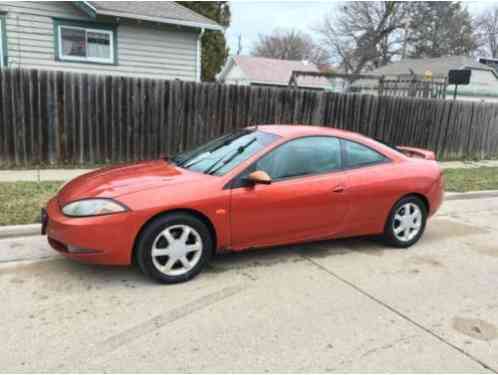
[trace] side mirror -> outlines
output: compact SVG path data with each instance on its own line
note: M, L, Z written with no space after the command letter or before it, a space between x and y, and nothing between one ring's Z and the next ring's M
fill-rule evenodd
M247 182L248 181L253 184L267 184L265 185L271 184L272 181L270 176L264 171L260 170L252 172L247 178Z

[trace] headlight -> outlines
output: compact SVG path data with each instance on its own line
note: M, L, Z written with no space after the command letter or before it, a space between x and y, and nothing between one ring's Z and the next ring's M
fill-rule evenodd
M75 201L68 204L63 207L62 210L65 216L78 217L97 216L123 212L127 211L126 207L110 199L82 199L84 200Z

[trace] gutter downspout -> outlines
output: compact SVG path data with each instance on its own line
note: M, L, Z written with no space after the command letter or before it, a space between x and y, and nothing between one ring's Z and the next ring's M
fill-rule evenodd
M201 82L202 76L202 45L201 40L205 30L206 29L202 28L201 31L198 36L197 43L197 51L196 72L196 80L197 82Z

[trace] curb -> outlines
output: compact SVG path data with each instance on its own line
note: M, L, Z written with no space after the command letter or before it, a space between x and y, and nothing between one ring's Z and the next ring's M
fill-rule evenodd
M450 161L444 162L440 160L439 165L443 170L454 169L474 169L484 167L498 167L498 160L484 160L480 161Z
M0 226L0 240L2 239L19 237L41 235L41 224L29 224L26 225ZM451 192L445 193L444 201L461 200L473 199L488 198L498 197L498 190L491 190L487 191L477 191L461 193L455 192Z
M20 225L4 226L0 226L0 239L3 239L17 237L32 236L41 234L41 224L30 224L26 225Z
M498 197L498 190L486 190L484 191L474 191L462 193L457 192L453 192L445 193L444 201L459 200L476 199L485 198L489 198Z

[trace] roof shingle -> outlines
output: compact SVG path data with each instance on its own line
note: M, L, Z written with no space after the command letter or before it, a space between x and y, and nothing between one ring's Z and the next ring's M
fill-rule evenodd
M492 70L489 66L482 64L467 56L448 56L444 57L419 59L406 59L396 62L394 62L369 72L369 74L390 76L388 75L409 75L411 68L415 74L424 75L426 71L431 71L433 76L447 76L450 69L461 69L465 67L479 69Z
M130 18L135 18L140 19L142 16L154 18L158 20L163 19L166 24L168 20L173 20L202 25L218 29L222 28L216 22L172 1L149 1L145 2L121 1L89 1L88 3L96 9L97 14L116 15L121 15L125 14L130 15Z

